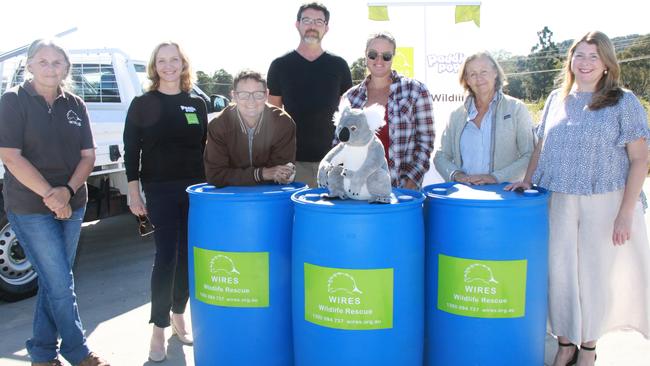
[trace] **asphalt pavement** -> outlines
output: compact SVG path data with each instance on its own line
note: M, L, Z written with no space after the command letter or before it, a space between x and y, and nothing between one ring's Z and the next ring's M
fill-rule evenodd
M154 245L151 236L143 239L138 235L136 221L128 214L84 224L81 236L75 269L75 283L79 309L91 350L110 361L112 365L157 365L147 360L151 326L148 322L150 306L150 274L153 261ZM0 303L0 366L20 366L31 365L25 346L25 340L30 336L35 297L14 303ZM164 365L168 366L194 365L192 348L181 344L168 328L168 358Z
M75 272L79 309L91 349L110 361L112 365L161 365L170 366L194 365L192 347L183 345L167 329L168 341L167 361L160 364L151 362L147 359L151 327L148 323L149 313L149 282L154 250L152 237L142 239L137 233L137 228L133 217L128 214L86 224L82 231ZM25 347L25 341L31 334L32 315L35 297L14 303L0 303L0 366L20 366L31 365ZM650 342L637 333L620 331L609 333L598 342L598 366L650 366ZM546 365L550 363L557 347L554 339L548 336L546 343Z

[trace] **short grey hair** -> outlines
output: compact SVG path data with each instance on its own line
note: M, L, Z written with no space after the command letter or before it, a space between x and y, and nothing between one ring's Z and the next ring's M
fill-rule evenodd
M262 84L264 89L267 90L267 83L266 79L262 76L260 72L248 69L244 69L239 72L234 78L233 83L233 90L235 90L239 82L248 79L253 80Z
M29 47L27 53L27 63L30 63L35 55L42 49L46 47L50 47L60 53L64 58L67 65L65 75L63 79L65 79L69 76L70 72L71 66L70 58L68 52L59 44L55 40L49 39L38 39L33 41Z

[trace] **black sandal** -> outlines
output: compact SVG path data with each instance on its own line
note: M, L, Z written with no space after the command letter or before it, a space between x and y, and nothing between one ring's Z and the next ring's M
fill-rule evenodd
M597 354L595 353L596 347L597 346L591 347L589 347L581 345L580 348L581 352L582 350L587 351L594 351L594 361L598 360L597 359Z
M577 362L579 350L577 345L570 343L563 343L558 340L558 345L561 347L572 347L574 348L574 352L572 358L567 362L566 366L572 366L576 364Z

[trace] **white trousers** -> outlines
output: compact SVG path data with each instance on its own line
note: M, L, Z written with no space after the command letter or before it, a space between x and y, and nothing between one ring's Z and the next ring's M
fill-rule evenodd
M614 246L612 241L613 225L623 198L623 190L588 196L552 193L549 216L550 233L549 242L549 318L552 334L568 337L574 345L596 340L609 331L620 329L635 329L648 338L650 326L650 254L644 218L640 201L635 208L630 240L621 246Z

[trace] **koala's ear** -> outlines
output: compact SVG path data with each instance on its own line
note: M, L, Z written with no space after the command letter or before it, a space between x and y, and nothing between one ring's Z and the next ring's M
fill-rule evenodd
M385 125L385 109L382 105L374 104L370 106L363 109L369 128L373 131L377 130Z
M341 99L337 112L334 113L333 117L333 121L335 126L338 126L342 117L351 109L351 106L347 98L348 97L343 96Z

